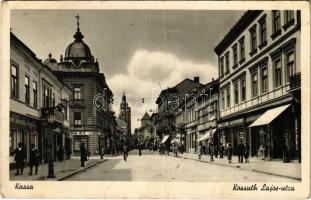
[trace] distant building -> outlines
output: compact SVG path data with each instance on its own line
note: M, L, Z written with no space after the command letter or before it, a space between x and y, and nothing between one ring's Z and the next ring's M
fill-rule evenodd
M131 109L127 102L125 93L123 93L122 100L120 104L120 108L119 119L123 121L127 124L127 133L130 137L131 133Z
M220 119L218 127L222 138L231 143L235 154L236 154L239 141L246 142L250 145L250 152L252 156L256 156L263 155L266 150L270 159L276 159L283 158L285 152L290 155L291 159L295 159L300 158L301 138L301 117L300 90L301 78L300 80L301 64L300 58L301 52L300 15L300 11L294 10L269 10L265 11L258 10L254 11L247 11L219 43L215 48L219 63L220 95Z
M103 148L107 153L114 147L113 140L114 121L113 111L112 113L113 94L106 82L104 74L99 72L99 63L94 58L88 45L84 43L83 39L84 37L80 31L79 22L78 20L77 26L77 30L73 37L74 37L74 41L67 46L64 57L61 55L59 63L50 55L44 62L46 65L50 66L59 79L63 81L71 87L73 91L73 95L71 95L69 103L70 109L69 120L70 118L70 135L72 139L72 152L77 155L80 153L80 144L83 142L91 155L98 155ZM94 97L101 94L100 103L102 105L100 109L94 107Z
M184 80L173 87L162 90L159 96L156 101L157 106L158 104L158 109L157 123L156 121L157 127L157 134L160 139L167 139L168 143L175 137L176 133L176 128L177 128L175 119L175 115L178 110L179 104L183 98L185 98L186 94L189 94L193 89L202 85L199 81L199 77L194 77L194 80L186 79ZM167 141L162 141L165 142Z

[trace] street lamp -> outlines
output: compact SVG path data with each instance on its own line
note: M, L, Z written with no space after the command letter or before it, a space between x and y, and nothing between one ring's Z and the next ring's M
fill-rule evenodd
M54 172L54 168L52 156L52 145L50 144L49 143L47 149L49 162L48 165L48 173L47 178L55 178ZM52 128L54 124L55 120L55 116L54 112L48 112L47 115L48 127L51 127ZM50 134L48 130L48 140L50 140Z

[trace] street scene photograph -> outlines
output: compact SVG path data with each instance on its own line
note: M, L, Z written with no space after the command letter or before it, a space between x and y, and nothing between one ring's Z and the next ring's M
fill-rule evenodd
M125 181L168 182L263 182L298 183L302 181L301 94L302 49L301 34L301 10L293 10L130 10L87 9L57 10L46 9L11 9L10 14L10 61L9 140L9 181L29 181Z

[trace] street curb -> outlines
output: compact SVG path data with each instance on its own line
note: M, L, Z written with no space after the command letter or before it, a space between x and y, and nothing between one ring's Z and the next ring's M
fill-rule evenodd
M266 174L272 175L280 177L288 178L293 179L300 181L301 181L301 178L285 175L273 173L265 171L254 169L249 169L242 166L227 165L227 164L218 163L207 161L201 160L190 158L183 157L170 155L170 156L178 158L189 159L187 160L192 160L196 161L201 162L212 164L226 167L237 168L241 170L253 171L256 172Z
M71 173L60 177L61 178L56 178L57 181L62 181L76 174L80 173L80 172L88 169L95 166L100 164L108 160L106 159L98 161L97 161L83 168L80 168L76 170Z

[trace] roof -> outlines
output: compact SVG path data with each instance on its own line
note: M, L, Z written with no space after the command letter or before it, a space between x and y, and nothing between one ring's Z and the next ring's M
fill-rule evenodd
M221 41L214 49L217 55L220 55L240 34L242 32L252 23L255 18L261 14L262 10L249 10L245 12L238 21L230 30Z
M148 113L146 112L141 119L142 120L150 120L150 117Z

